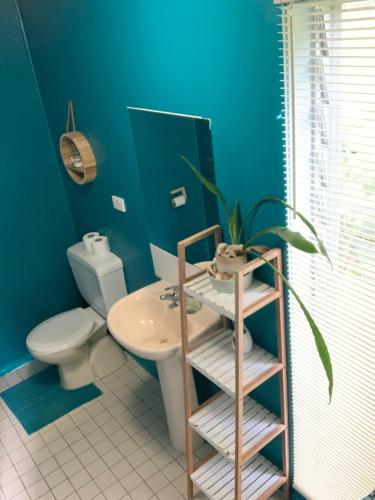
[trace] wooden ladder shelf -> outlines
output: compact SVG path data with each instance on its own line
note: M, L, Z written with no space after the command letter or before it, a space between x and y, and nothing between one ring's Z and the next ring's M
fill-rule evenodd
M257 258L244 265L235 277L235 294L221 293L213 288L204 269L191 276L186 277L186 248L210 236L214 237L216 247L221 241L221 227L216 225L178 243L179 274L181 297L181 326L183 359L188 498L193 500L193 489L194 485L211 500L266 500L282 487L285 499L289 500L289 460L287 388L283 283L279 275L274 271L274 287L253 279L249 289L243 290L243 276L265 264L264 260L271 262L278 271L282 272L281 250L277 248L265 251L262 255L263 259ZM243 355L243 331L245 319L272 302L276 303L278 347L278 358L255 345L249 354ZM212 309L222 316L222 327L216 334L193 349L188 344L187 297L193 297ZM279 376L281 416L276 416L249 397L250 392L276 374ZM191 370L192 366L215 384L222 390L195 410L191 407ZM280 434L282 441L282 471L258 452ZM216 451L198 464L193 463L193 431L201 435ZM229 319L235 321L235 352L232 347L232 332Z

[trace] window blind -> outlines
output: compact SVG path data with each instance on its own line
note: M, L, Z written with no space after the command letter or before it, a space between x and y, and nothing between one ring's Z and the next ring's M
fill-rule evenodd
M289 201L312 221L325 242L333 264L333 270L323 258L306 255L292 249L288 251L288 271L290 279L321 329L331 354L334 374L333 403L328 404L327 383L309 328L298 306L291 295L289 310L291 359L293 436L292 449L294 486L307 498L317 500L355 500L365 497L375 488L375 133L375 0L323 1L294 2L281 7L283 88L285 103L285 181ZM287 222L291 228L303 230L291 213Z

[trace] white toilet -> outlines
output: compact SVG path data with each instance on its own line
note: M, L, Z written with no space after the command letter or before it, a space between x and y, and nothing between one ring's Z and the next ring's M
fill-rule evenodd
M91 307L73 309L54 316L43 322L33 329L29 334L26 341L27 347L34 358L58 366L61 384L65 389L75 389L91 383L121 367L125 361L125 353L107 332L105 319L110 308L115 302L127 293L126 288L122 262L119 257L110 252L105 255L96 255L87 251L82 241L69 248L67 252L69 262L81 295Z

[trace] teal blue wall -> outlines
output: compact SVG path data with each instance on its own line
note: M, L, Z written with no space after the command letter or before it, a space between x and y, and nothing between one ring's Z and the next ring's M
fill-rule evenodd
M84 187L75 186L63 172L69 202L78 234L97 229L109 235L114 250L123 258L129 290L133 290L150 281L152 275L145 216L126 106L151 108L212 117L217 181L231 199L238 195L246 206L260 195L282 193L282 177L279 115L280 111L276 10L269 0L190 0L182 3L171 0L111 0L110 4L97 0L65 0L61 2L19 0L20 7L54 144L64 128L67 100L72 99L75 104L78 126L91 140L98 158L99 174L95 182ZM111 208L111 193L126 197L129 213L122 215Z
M91 139L98 161L98 178L94 183L82 187L76 186L62 173L72 214L78 234L97 229L109 235L113 250L123 258L129 290L133 290L153 279L148 243L145 213L126 106L134 106L211 117L217 182L231 201L238 196L245 208L262 195L283 195L283 177L281 137L277 11L270 0L126 0L113 0L109 3L98 0L65 0L61 2L46 0L19 0L20 8L55 147L64 128L67 100L72 99L75 104L78 126ZM272 350L276 350L272 320L273 312L271 306L252 322L252 331L257 341ZM277 407L277 379L270 382L258 397ZM121 214L111 208L111 194L125 196L129 212ZM270 211L263 211L262 216L263 223L271 223ZM279 455L278 442L269 453ZM278 222L282 215L277 213L272 222Z
M0 277L0 375L30 359L24 343L29 330L41 321L54 314L77 304L79 297L67 261L65 251L68 246L76 241L75 231L42 108L15 6L13 0L2 0L0 4L0 106L1 110L0 135L1 166L0 171Z
M113 249L123 259L128 288L132 291L154 280L148 244L147 220L136 162L127 107L131 106L192 114L211 118L216 180L231 202L238 195L245 209L258 197L268 194L282 194L283 188L278 54L277 11L270 0L190 0L184 3L173 0L111 0L110 6L98 0L65 0L61 2L18 0L54 144L57 148L59 137L64 128L67 101L71 98L75 104L77 124L92 142L98 161L98 178L86 186L75 185L60 166L70 206L78 235L97 229L108 235ZM125 215L112 210L111 194L125 196L128 211ZM264 211L262 220L270 222L269 212ZM259 322L261 341L264 336L264 327Z

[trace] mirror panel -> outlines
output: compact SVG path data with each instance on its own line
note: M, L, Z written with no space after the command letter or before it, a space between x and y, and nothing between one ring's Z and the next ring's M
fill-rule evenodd
M150 242L172 254L177 255L177 241L219 222L217 199L204 188L196 176L179 156L184 154L210 181L215 182L213 152L211 134L211 121L205 118L136 108L128 108L137 162L148 222ZM207 240L190 248L187 258L191 263L210 259L213 251L210 244ZM187 196L185 204L175 209L172 205L172 199L177 195L170 192L178 188L184 188Z

